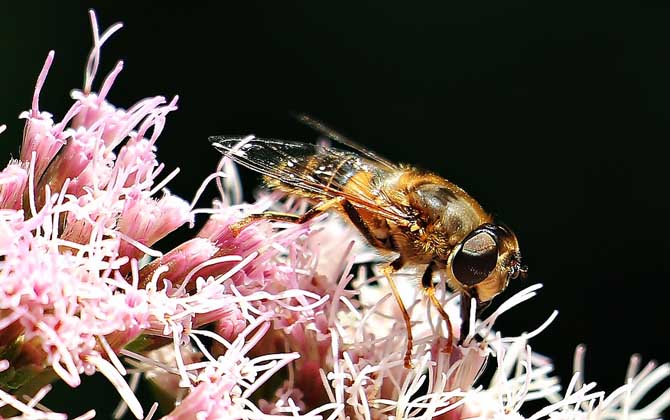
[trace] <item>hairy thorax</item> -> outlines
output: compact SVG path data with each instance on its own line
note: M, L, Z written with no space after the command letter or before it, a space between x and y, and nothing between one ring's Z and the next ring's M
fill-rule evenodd
M490 216L483 210L479 204L460 188L440 177L411 168L410 167L395 177L387 177L379 189L381 195L393 206L402 208L414 215L415 223L409 226L399 226L389 222L389 232L397 251L409 261L416 263L426 263L432 261L446 261L450 251L478 226L491 220Z

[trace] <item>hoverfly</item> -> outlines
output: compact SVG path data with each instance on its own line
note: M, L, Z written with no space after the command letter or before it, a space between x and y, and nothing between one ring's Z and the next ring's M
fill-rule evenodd
M251 222L258 219L303 223L328 210L336 210L357 228L370 245L384 253L398 255L383 271L403 316L407 332L407 348L404 359L404 366L410 369L413 344L410 319L393 278L393 273L405 266L427 266L421 279L423 291L444 319L448 330L447 353L453 348L453 329L449 318L436 296L432 273L439 271L445 274L447 282L452 289L462 294L461 306L462 324L460 335L462 341L468 333L471 298L475 298L478 305L486 303L505 289L509 281L526 272L522 266L517 238L509 228L495 222L479 203L458 186L435 174L409 166L396 164L355 143L310 117L302 115L299 120L354 151L290 141L254 138L240 145L241 138L220 136L209 137L215 148L239 164L262 174L268 187L310 199L316 204L302 215L268 212L250 215L232 226L233 231L238 231Z

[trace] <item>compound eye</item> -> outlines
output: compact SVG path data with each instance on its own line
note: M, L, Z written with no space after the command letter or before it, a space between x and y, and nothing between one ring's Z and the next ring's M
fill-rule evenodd
M452 260L452 271L456 279L462 284L466 286L473 286L485 280L496 267L498 256L498 245L495 239L489 232L483 230L474 232L462 242L461 246Z

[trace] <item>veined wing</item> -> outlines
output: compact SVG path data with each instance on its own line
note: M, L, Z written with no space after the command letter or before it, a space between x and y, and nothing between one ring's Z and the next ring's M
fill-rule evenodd
M214 147L237 163L291 188L326 199L340 197L347 199L353 206L365 208L399 224L407 224L412 218L401 209L392 206L382 207L371 197L351 192L357 189L344 188L356 173L365 172L377 174L388 169L365 159L355 153L334 148L282 140L218 136L209 138Z
M296 114L295 116L299 121L325 136L352 149L389 169L396 169L397 165L385 158L357 143L328 126L322 122L306 114Z

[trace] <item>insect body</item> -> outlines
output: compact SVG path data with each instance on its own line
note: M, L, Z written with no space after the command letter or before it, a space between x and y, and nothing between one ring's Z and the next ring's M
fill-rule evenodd
M449 334L447 350L452 348L453 332L450 320L436 296L432 276L438 270L444 273L451 288L463 294L461 340L468 334L470 298L475 298L478 303L486 303L507 287L508 281L526 270L521 267L518 242L513 232L503 225L497 224L472 197L456 185L437 175L409 166L395 164L348 140L317 122L307 118L306 122L357 152L290 141L254 138L242 143L240 138L211 137L212 145L236 162L263 175L268 186L311 199L317 204L301 216L271 212L253 215L237 223L234 229L239 229L257 218L302 223L328 210L334 210L345 216L361 233L370 244L382 252L399 255L384 271L403 315L407 330L408 342L404 361L406 367L411 367L411 351L413 346L410 319L393 279L393 273L406 265L426 265L421 284L426 294L445 320Z

